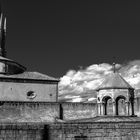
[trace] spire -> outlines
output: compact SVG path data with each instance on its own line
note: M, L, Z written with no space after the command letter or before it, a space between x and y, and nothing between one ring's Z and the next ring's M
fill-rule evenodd
M4 23L3 33L2 44L2 50L3 48L2 52L2 56L5 57L6 57L5 43L6 41L6 18L5 16Z
M0 23L0 56L2 56L2 46L1 41L2 43L3 30L3 14L1 12Z
M1 12L0 23L0 56L1 56L5 57L6 55L5 46L6 32L6 19L5 17L3 22L3 15Z

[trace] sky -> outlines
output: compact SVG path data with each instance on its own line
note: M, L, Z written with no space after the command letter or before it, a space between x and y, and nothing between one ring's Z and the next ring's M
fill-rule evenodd
M140 3L135 1L129 1L119 0L115 1L109 0L102 0L98 1L92 0L82 0L76 1L46 0L1 0L2 10L7 19L7 37L6 43L7 57L18 62L23 65L26 66L28 71L37 71L60 79L59 88L60 101L61 100L77 102L86 101L91 102L95 99L96 95L94 92L97 87L101 84L105 76L111 72L112 68L112 64L114 61L119 69L118 72L123 76L125 80L139 92L140 86L140 7Z
M120 1L104 1L106 0L94 1L83 0L77 1L72 0L70 1L61 1L55 0L51 1L45 0L1 0L2 6L3 11L7 18L7 40L6 45L7 53L7 57L12 59L26 66L29 71L36 71L52 76L57 77L61 77L67 73L71 68L76 70L87 67L93 64L108 63L110 64L114 62L121 64L134 60L140 59L139 51L140 45L140 4L132 1L131 2L122 0Z

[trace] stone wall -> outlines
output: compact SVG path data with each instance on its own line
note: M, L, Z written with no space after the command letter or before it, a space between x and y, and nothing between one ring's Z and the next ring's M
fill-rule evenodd
M1 102L0 105L0 122L48 122L50 123L55 121L55 118L59 118L59 104L57 103L43 103L23 102Z
M90 118L95 117L97 114L97 105L93 103L63 103L62 106L63 108L64 120L70 120L77 119Z
M45 130L47 130L45 126L46 125L36 124L18 124L12 123L10 124L0 124L0 140L49 140L48 136L47 135L48 131Z
M19 124L14 123L8 124L6 123L0 124L0 139L3 140L139 140L140 138L140 122L109 122L111 123L105 122L89 122L87 123L67 123L55 124L35 123L27 123L29 124L23 123L17 123Z
M56 102L57 100L57 93L58 87L57 83L37 83L31 82L23 83L23 80L22 83L13 81L11 82L0 82L0 101L21 101L34 102L38 101L39 102ZM28 95L27 97L28 92L33 92L34 95L36 95L32 97L34 98L30 98Z
M79 119L92 118L96 116L97 116L97 104L93 103L67 103L49 102L0 102L0 122L54 122L57 120L55 119L60 119L60 116L63 116L63 121L75 120ZM139 100L136 104L135 102L135 114L139 116L140 117L140 107Z
M0 102L0 139L5 140L140 140L140 121L135 116L134 118L130 117L129 121L116 122L116 121L112 122L108 121L109 122L98 122L93 119L92 118L90 122L89 119L87 119L96 116L96 104L86 103L51 103L53 102L48 103L44 102L40 103L34 102ZM60 107L62 107L63 117L64 118L63 122L59 120L60 114ZM76 121L70 121L74 119ZM88 118L84 120L83 118ZM81 120L76 120L80 118Z
M50 128L50 139L48 140L140 140L140 122L102 122L90 122L88 123L76 123L72 124L72 123L52 125Z
M61 112L64 120L64 121L76 119L89 118L96 116L96 106L95 104L87 103L86 104L82 103L66 103L48 102L39 102L41 103L35 102L0 102L0 122L46 122L50 123L51 122L55 122L55 120L60 118L60 114ZM60 111L60 106L62 107L62 111Z

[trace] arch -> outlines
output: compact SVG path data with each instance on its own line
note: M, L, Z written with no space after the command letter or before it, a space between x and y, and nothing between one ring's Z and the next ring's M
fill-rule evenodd
M126 104L125 106L126 97L121 95L117 97L115 101L116 103L116 115L126 115Z
M104 115L112 115L113 113L113 107L112 98L109 96L105 96L102 100L102 101L104 104Z

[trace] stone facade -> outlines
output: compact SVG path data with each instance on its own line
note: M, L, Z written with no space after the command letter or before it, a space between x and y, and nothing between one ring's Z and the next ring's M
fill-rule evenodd
M0 124L0 139L7 140L56 140L139 140L140 138L140 122L109 122L111 123L105 122L88 122L86 123L60 123L49 125L51 124L33 123L27 123L29 124L24 123L20 123L16 124L17 123L9 124L11 123Z
M140 138L140 122L88 122L84 123L70 123L64 124L52 125L50 128L50 139L48 140L139 140Z
M3 82L0 82L0 91L3 91L1 92L0 93L0 100L3 101L17 101L38 102L56 102L57 100L58 92L57 94L58 87L57 83L53 82L46 82L48 81L41 82L35 83L37 82L31 81L27 82L27 81L23 83L21 80L21 82L12 80L7 81L5 81L9 79L7 79ZM31 96L30 94L31 91Z
M59 122L60 117L60 113L62 113L63 119L62 121L65 122L69 120L74 120L78 119L89 118L97 116L96 109L96 104L86 103L88 104L78 103L70 103L46 102L0 102L0 118L1 122L36 122L53 123L57 122L57 118ZM60 107L62 107L63 113L60 111Z
M70 120L76 119L91 118L97 116L97 104L91 103L62 103L63 113L63 118L65 121Z

